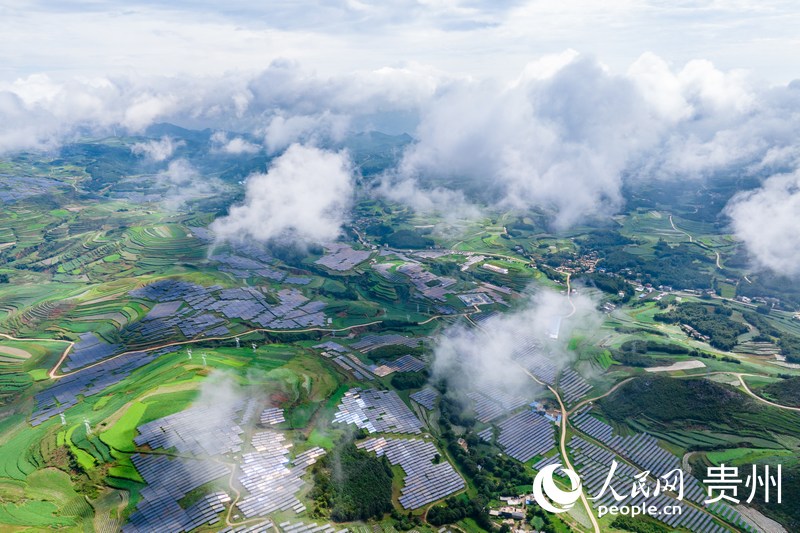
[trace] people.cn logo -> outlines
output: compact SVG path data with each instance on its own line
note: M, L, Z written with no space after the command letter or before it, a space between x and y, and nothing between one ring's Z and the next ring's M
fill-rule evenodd
M581 485L581 481L577 473L571 469L563 468L561 464L557 463L543 468L535 477L533 483L533 496L536 503L543 509L552 513L561 513L570 510L580 497L582 489ZM572 490L568 491L562 490L555 485L554 478L555 470L560 467L569 480Z

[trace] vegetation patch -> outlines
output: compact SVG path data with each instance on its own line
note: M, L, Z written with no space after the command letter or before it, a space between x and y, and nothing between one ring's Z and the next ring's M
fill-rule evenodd
M311 492L311 497L314 501L314 513L320 515L329 515L332 520L342 522L380 518L392 510L392 483L393 473L390 465L385 457L378 458L373 454L357 449L353 441L345 437L337 445L334 449L315 464L312 470L314 478L314 487Z

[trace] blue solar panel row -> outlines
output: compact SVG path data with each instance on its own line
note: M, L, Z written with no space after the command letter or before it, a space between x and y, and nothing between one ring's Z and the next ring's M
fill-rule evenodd
M178 347L171 347L148 352L135 352L127 353L117 358L105 361L98 365L60 379L52 386L36 394L35 399L35 408L30 421L33 426L39 425L47 420L64 412L77 403L78 396L88 397L100 393L125 378L132 372L152 361L161 355L176 351Z

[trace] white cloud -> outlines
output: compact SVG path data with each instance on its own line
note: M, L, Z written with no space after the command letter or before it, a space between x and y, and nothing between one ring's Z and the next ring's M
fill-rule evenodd
M214 77L126 77L74 78L59 82L46 75L34 75L8 83L0 82L0 153L22 149L53 148L82 134L109 135L115 133L140 133L154 122L171 122L189 128L247 132L264 138L271 151L280 151L293 142L318 142L341 139L355 118L361 126L394 131L393 114L413 114L435 89L437 77L426 69L382 69L376 72L343 73L335 77L321 77L285 61L279 61L258 73L235 73ZM232 151L252 152L254 146L234 139L226 149Z
M623 74L616 74L596 60L568 51L556 56L541 58L530 64L513 83L504 85L495 80L443 82L435 96L422 106L420 124L415 133L417 142L407 150L397 171L386 181L392 188L386 195L396 198L406 195L417 209L426 207L414 190L434 196L433 190L444 186L474 202L521 209L533 208L551 212L556 228L568 227L588 217L612 214L621 207L624 180L673 179L703 179L724 170L741 169L751 173L796 163L800 149L800 86L765 88L738 71L722 72L706 61L692 61L676 71L654 54L644 54Z
M152 140L144 142L136 143L131 147L131 151L135 154L144 156L149 159L156 162L161 162L171 158L177 148L185 145L185 141L175 141L169 137L165 136L158 140Z
M243 203L231 207L227 216L215 220L210 227L222 240L239 240L250 238L260 241L283 238L308 242L330 242L339 236L342 224L346 222L354 188L354 177L352 165L346 153L342 152L337 153L300 145L291 145L281 156L274 160L267 173L251 175L246 182L246 195Z
M248 141L241 137L237 137L229 138L225 132L216 132L211 136L212 151L220 152L231 155L254 154L261 151L262 147Z
M480 329L466 328L462 326L454 326L444 331L435 348L432 369L434 379L446 378L453 387L465 392L478 389L500 389L509 394L529 394L534 384L514 361L514 356L524 340L536 342L558 370L576 356L567 349L572 332L579 328L586 333L599 326L602 321L594 303L587 296L575 295L572 299L576 309L574 315L567 297L547 289L529 298L519 309L494 316L483 322ZM561 317L569 317L561 319L558 339L554 340L549 336L551 325Z
M587 217L611 214L622 206L622 185L626 179L699 179L736 168L750 173L786 171L796 167L800 153L800 85L765 87L739 71L722 71L703 59L676 68L651 52L643 55L620 74L598 61L571 50L537 58L512 77L475 79L417 64L325 76L288 61L277 61L257 74L239 72L217 77L87 77L58 81L46 75L33 75L0 85L0 151L51 147L89 133L97 136L140 131L159 120L190 128L245 132L245 137L214 137L211 148L231 155L256 153L260 146L249 139L264 139L265 152L278 154L293 142L323 146L365 129L413 133L417 141L404 153L399 168L389 170L382 190L390 197L427 211L456 206L474 213L473 205L488 204L503 208L540 209L552 214L556 227L565 228Z
M426 182L430 177L448 180L472 196L482 196L483 200L514 208L539 207L554 211L557 225L565 228L585 216L614 212L621 204L622 171L637 153L653 144L658 134L647 124L649 116L645 103L633 84L623 77L610 74L589 58L571 56L554 69L551 62L546 76L532 75L538 69L529 69L514 85L505 88L490 82L454 85L441 92L426 106L416 136L419 141L407 151L399 168L399 176Z
M287 117L281 114L272 118L265 130L264 135L265 145L270 153L281 151L291 144L299 142L306 144L316 144L323 140L338 141L342 140L347 130L349 123L349 117L325 111L315 115L296 115Z
M727 214L731 217L733 230L736 236L742 240L752 258L759 267L767 268L779 274L794 277L800 276L800 197L800 172L773 176L766 180L760 188L738 194L731 200L726 209Z
M202 176L187 160L180 158L170 162L167 168L156 176L157 184L167 189L162 201L168 209L177 209L190 201L211 195L218 191L220 185L216 180Z

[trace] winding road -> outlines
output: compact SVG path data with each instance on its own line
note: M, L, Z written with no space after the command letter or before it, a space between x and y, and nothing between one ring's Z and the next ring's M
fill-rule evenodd
M559 393L554 387L543 382L515 360L514 363L532 380L541 386L546 387L555 397L559 404L561 412L561 422L560 429L559 448L563 462L568 469L578 472L570 462L566 447L566 440L568 420L569 413L566 408ZM580 499L591 522L594 533L601 533L601 530L590 504L583 489L581 489ZM571 299L570 282L570 274L567 272L567 297L572 309L570 313L562 318L568 318L575 314L576 308ZM466 318L479 329L485 332L486 330L468 317Z
M673 221L673 217L670 213L669 217L669 221L673 230L682 233L688 237L690 243L694 243L694 241L693 236L686 232L676 227L676 226Z
M712 375L728 375L735 376L743 388L745 393L758 401L776 408L798 412L800 412L800 407L795 407L778 404L765 399L752 391L748 386L744 380L744 376L755 377L770 377L765 374L742 373L723 371L716 371L697 374L678 376L674 377L674 379L684 379L703 378Z

